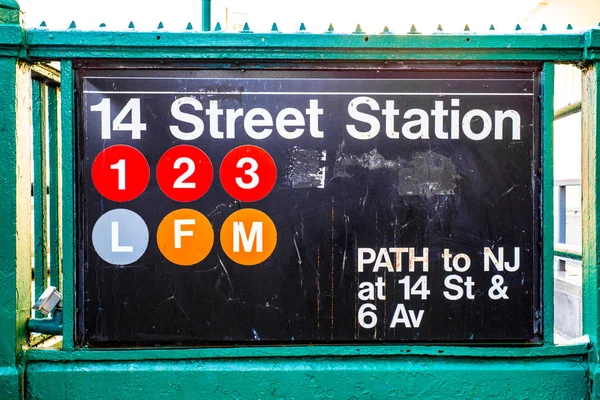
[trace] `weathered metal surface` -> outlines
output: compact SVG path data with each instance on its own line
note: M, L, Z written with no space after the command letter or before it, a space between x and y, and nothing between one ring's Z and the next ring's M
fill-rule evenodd
M553 214L554 210L553 183L553 122L554 108L553 104L554 94L554 63L546 62L543 67L542 76L542 142L541 146L542 158L541 170L542 182L542 188L541 192L542 204L541 214L542 220L541 234L542 238L542 259L545 261L542 266L542 309L544 341L552 344L554 340L554 306L553 302L554 290L554 268L553 257L554 235L554 221Z
M582 258L583 333L589 335L592 345L589 366L590 387L594 397L600 397L600 376L598 366L600 351L598 340L600 332L600 297L599 293L600 285L600 220L598 216L600 209L600 123L599 119L600 105L600 66L597 62L589 66L584 72L582 100L582 180L582 227L583 235Z
M48 363L30 362L27 375L27 398L34 399L61 398L110 399L135 398L154 399L183 398L230 399L252 399L267 398L290 399L375 399L393 398L460 399L496 398L509 399L585 399L587 395L585 378L586 362L579 357L537 359L532 362L507 359L487 360L463 358L445 358L442 363L438 357L368 357L356 356L346 358L328 357L324 359L304 358L292 358L238 359L234 362L223 359L179 361L173 360L138 362L86 362Z
M61 176L60 193L62 194L60 207L61 217L61 248L62 260L61 267L62 271L63 303L63 349L72 349L74 341L75 287L75 225L75 161L74 104L74 90L75 90L73 69L71 60L61 60L61 111L60 172Z
M514 35L482 34L444 34L422 35L407 34L403 35L383 34L315 34L255 33L243 30L244 35L220 32L185 32L181 33L165 32L158 35L152 32L131 32L124 36L121 32L98 31L64 31L30 30L27 37L27 44L29 55L36 58L76 57L97 58L153 58L160 57L172 59L184 58L215 59L221 58L238 59L289 59L291 51L295 60L318 59L334 59L423 60L541 60L574 61L581 59L584 51L583 38L580 34Z
M30 136L31 122L31 84L29 67L19 64L15 58L0 59L0 72L5 84L0 87L0 96L3 106L0 113L3 122L0 126L1 145L0 150L0 173L1 177L0 182L0 208L3 220L0 229L0 302L0 398L18 398L23 388L21 382L23 370L20 363L21 348L27 341L25 326L30 307L31 265L31 183L30 174L31 140Z
M210 65L184 70L80 70L79 189L78 343L87 344L243 342L247 344L372 341L536 341L540 339L538 226L539 63L521 67L492 65L466 70L454 64L406 65L406 70L359 70L351 63L332 70L318 63L310 69L281 72L264 63L259 69L212 70ZM153 181L132 201L122 202L102 193L92 172L100 153L126 144L139 150L160 178L160 158L167 149L184 144L202 147L215 167L236 145L251 144L271 153L280 176L270 194L254 203L234 201L215 178L204 196L176 204L161 192ZM221 253L216 245L206 258L184 268L163 257L153 239L161 218L178 207L203 211L216 231L236 209L256 208L270 215L277 229L277 245L269 258L250 269ZM123 252L100 251L94 237L100 220L121 209L136 213L153 238L133 261L121 262ZM195 114L203 123L186 137L172 134L179 126L172 107L183 98L229 113L235 109L247 113L243 123ZM138 133L107 132L97 104L112 104L119 108L133 98L139 102L144 129ZM298 115L309 106L310 124L290 135L279 122L259 136L247 124L253 109L275 116L295 109ZM426 128L416 133L407 129L405 111L423 114ZM98 229L124 244L140 235ZM500 267L485 268L488 253L501 254ZM452 108L452 118L430 120L428 114L442 113L443 107ZM354 109L364 110L373 122L358 124ZM490 123L473 122L474 137L468 116L476 111ZM515 115L519 122L499 122L503 111ZM116 186L116 174L108 169L101 177ZM441 254L455 254L454 272ZM375 281L380 288L377 296L365 294ZM494 294L493 284L502 279L503 294ZM374 253L363 268L361 250ZM372 321L361 316L366 304L372 311ZM137 166L122 156L131 173L138 173ZM449 283L463 284L472 284L464 291ZM383 118L393 108L398 118ZM215 132L227 125L227 136Z
M55 86L51 86L48 89L48 134L49 198L49 255L50 277L50 285L57 287L59 292L62 291L62 285L61 261L59 252L60 246L60 223L59 204L61 196L59 189L59 178L60 168L58 147L60 130L59 123L59 114L60 109L58 105L59 89Z
M32 112L33 122L32 126L33 146L33 184L32 188L34 217L34 249L33 253L34 261L35 298L39 297L44 291L47 285L48 275L48 236L47 213L47 170L46 166L47 158L47 103L47 89L43 82L33 79L32 86ZM36 311L36 317L44 317L40 312Z

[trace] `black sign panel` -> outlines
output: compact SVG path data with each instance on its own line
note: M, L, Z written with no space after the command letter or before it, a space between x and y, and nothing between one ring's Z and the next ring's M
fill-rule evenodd
M78 342L83 345L275 343L498 341L531 342L539 339L539 98L539 66L433 67L421 64L413 68L379 69L377 65L299 68L196 69L79 69L78 190Z

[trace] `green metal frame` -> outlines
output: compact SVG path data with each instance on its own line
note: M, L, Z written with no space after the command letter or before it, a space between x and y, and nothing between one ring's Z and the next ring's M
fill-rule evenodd
M597 380L600 324L599 225L596 217L600 211L600 145L598 115L600 108L600 29L559 34L438 33L432 35L377 33L336 34L332 29L322 34L284 34L276 31L252 34L248 26L241 33L205 32L129 32L29 29L20 27L18 6L14 1L0 0L0 72L4 86L0 89L1 113L0 180L0 207L5 221L0 226L0 351L0 398L76 398L98 399L130 397L153 398L194 395L203 398L256 397L279 398L375 398L409 396L448 398L476 398L497 395L507 398L582 398L599 395ZM382 61L391 63L437 61L476 64L480 62L542 62L542 166L541 170L543 343L528 346L502 345L471 346L453 345L294 346L249 348L76 349L74 343L75 287L75 125L74 117L75 93L73 61L94 60L173 62L192 60L214 60L229 64L240 60L261 62L342 61ZM564 346L553 345L553 196L552 143L554 62L576 63L584 67L586 80L582 106L584 146L583 165L584 221L583 280L584 332L590 340ZM60 119L48 119L48 150L50 180L49 217L50 266L60 266L51 270L51 284L62 282L63 304L62 345L57 348L27 348L28 335L25 329L31 299L28 276L31 272L28 257L30 228L24 220L32 216L27 208L27 170L22 160L31 152L22 140L30 140L16 116L25 115L22 105L26 84L19 80L19 66L47 60L59 60L61 65L60 90L49 87L47 106L51 111L60 108Z

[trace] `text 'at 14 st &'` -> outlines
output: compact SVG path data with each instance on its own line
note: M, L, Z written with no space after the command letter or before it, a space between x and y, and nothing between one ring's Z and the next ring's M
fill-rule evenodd
M432 292L428 288L428 275L430 271L429 250L426 246L418 253L414 247L397 247L393 248L382 248L378 250L370 248L358 248L357 272L363 277L368 274L368 278L362 278L359 283L357 296L360 304L357 317L361 328L372 329L376 327L381 318L378 313L377 302L385 302L388 296L388 283L390 279L386 273L403 274L400 278L394 277L396 290L400 290L396 297L408 302L414 299L424 301L428 299ZM513 262L505 261L505 247L497 247L496 252L488 246L483 251L483 271L491 273L489 279L484 282L476 282L469 272L472 267L471 258L465 253L454 254L446 247L440 255L442 263L436 270L440 274L445 275L443 295L448 301L467 300L475 300L477 288L482 286L488 290L481 293L493 301L508 300L509 286L504 284L505 274L514 273L520 269L520 247L513 247ZM389 328L419 328L426 310L408 309L404 303L398 303L388 324Z

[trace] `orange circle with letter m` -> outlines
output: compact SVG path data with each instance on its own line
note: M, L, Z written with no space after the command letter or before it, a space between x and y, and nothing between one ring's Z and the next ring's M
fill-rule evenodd
M226 219L222 226L220 233L220 239L222 248L226 255L233 261L239 264L247 266L253 266L264 262L272 253L276 247L277 235L276 227L270 217L261 211L250 208L236 211Z

